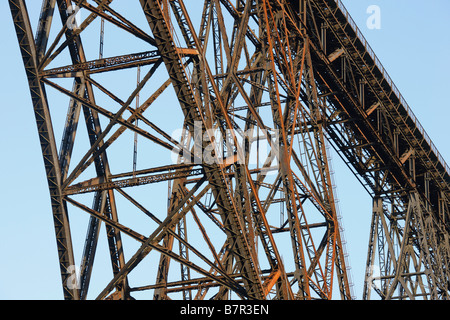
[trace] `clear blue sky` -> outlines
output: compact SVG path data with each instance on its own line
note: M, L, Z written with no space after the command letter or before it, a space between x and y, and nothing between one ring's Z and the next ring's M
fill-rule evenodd
M0 80L1 113L0 122L0 177L2 182L0 192L0 250L2 259L0 265L0 299L62 299L59 270L48 190L28 86L7 1L3 0L0 4L1 73ZM448 140L448 120L450 116L450 104L446 96L450 89L450 38L447 33L450 28L450 2L446 0L430 0L426 2L415 0L344 0L345 5L404 97L443 156L450 164L450 144ZM345 221L345 232L357 297L361 299L371 211L371 200L356 180L334 155L335 178L337 183L341 211ZM381 29L370 30L365 26L368 15L365 9L374 4L381 8ZM34 29L38 18L41 1L28 1Z

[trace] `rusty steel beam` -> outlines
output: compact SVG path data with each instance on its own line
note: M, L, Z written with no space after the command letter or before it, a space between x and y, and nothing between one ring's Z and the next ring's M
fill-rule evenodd
M39 81L38 72L38 54L31 27L25 2L22 0L10 0L9 4L16 31L27 76L39 135L50 194L53 216L61 277L65 299L79 299L79 292L76 286L68 286L67 282L72 275L70 270L75 264L66 205L61 194L61 170L59 166L59 162L56 144L51 121L47 99L43 84ZM41 43L41 47L45 46Z
M52 204L64 299L132 299L141 294L150 299L239 299L266 300L354 299L348 261L334 186L329 147L333 147L374 200L368 248L364 300L378 296L383 299L448 299L450 207L450 170L339 0L134 0L134 12L146 18L139 20L132 13L113 8L113 0L44 0L35 38L32 33L24 0L9 1L33 102ZM78 285L68 283L75 260L70 233L86 227L68 221L68 212L88 217ZM95 282L94 264L103 262L97 252L101 241L106 241L111 274L107 284ZM65 123L50 118L53 99L47 97L46 90L69 101ZM119 29L122 36L138 44L108 54L109 31ZM68 9L73 3L89 14L76 28L67 24L73 17ZM137 276L140 265L151 271L151 280ZM100 44L91 38L100 19ZM65 129L56 137L52 126L58 124ZM59 13L62 25L55 24L54 13ZM85 52L100 52L99 57L87 57ZM373 266L379 267L379 278L373 275ZM106 227L106 239L101 239L101 228ZM127 260L124 250L133 254ZM80 121L87 126L83 134Z

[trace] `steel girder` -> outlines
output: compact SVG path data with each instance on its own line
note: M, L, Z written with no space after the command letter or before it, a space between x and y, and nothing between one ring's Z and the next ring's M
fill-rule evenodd
M33 36L27 10L24 1L9 1L9 3L21 51L29 84L32 101L35 114L38 131L41 144L44 163L46 171L50 194L53 214L59 262L62 282L66 283L71 274L69 268L75 264L72 248L72 244L66 205L63 200L61 189L61 171L53 129L45 89L39 78L38 65L39 61L38 52ZM79 294L78 290L64 286L64 297L67 299L79 299ZM46 27L41 27L39 31L38 41L39 49L46 46L42 39L46 37ZM50 14L46 14L42 21L45 21ZM46 8L46 12L52 10ZM46 25L44 22L40 25Z
M448 298L448 246L449 170L402 99L339 1L331 0L272 1L264 0L204 0L202 10L185 0L141 0L129 6L143 17L131 17L112 0L74 1L88 16L75 28L68 27L73 18L69 0L44 0L35 41L24 1L9 1L29 82L50 190L65 299L87 299L89 287L98 299L127 299L139 296L157 299L334 299L353 298L328 157L328 142L334 147L375 200L368 254L365 299L374 291L382 298ZM58 92L70 100L58 154L45 88ZM68 206L73 214L89 213L78 282L73 285L74 252L70 232L80 226L68 221ZM111 48L112 54L103 58L104 32L101 26L100 57L92 56L99 39L88 33L100 19L138 50L131 53L127 45ZM101 224L105 225L111 275L107 283L96 284L94 262L103 263L96 253L101 241ZM82 111L87 130L87 143L83 143L78 124ZM128 149L134 152L132 171L124 162ZM124 250L125 242L133 253L127 260ZM61 25L52 18L55 9L59 11ZM374 266L379 267L380 277L373 276ZM176 128L183 132L179 137L171 134ZM150 273L154 281L143 283ZM267 153L259 152L264 142ZM50 40L51 29L57 34Z
M327 123L326 131L335 148L374 199L374 207L368 253L364 298L369 298L374 289L381 299L448 299L449 289L446 279L448 275L449 225L449 169L393 83L340 1L310 1L311 10L315 11L316 23L323 27L315 32L316 41L320 50L315 51L315 65L320 75L319 86L324 95L328 93L324 113ZM376 278L383 284L377 287L372 281ZM437 269L439 276L430 277Z

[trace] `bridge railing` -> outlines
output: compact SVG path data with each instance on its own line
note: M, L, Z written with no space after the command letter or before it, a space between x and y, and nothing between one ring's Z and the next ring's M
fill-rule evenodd
M450 168L421 124L404 98L401 94L399 90L385 69L369 44L353 19L342 2L341 0L335 0L338 6L342 13L346 16L347 20L359 39L365 47L368 53L371 57L379 69L383 76L389 84L399 100L405 109L408 115L414 123L417 129L422 135L448 174L450 175Z

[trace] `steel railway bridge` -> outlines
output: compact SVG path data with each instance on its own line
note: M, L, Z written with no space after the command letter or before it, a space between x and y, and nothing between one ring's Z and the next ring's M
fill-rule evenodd
M373 199L368 253L363 299L449 299L450 170L339 0L147 0L133 1L91 0L44 0L37 28L33 34L25 0L8 0L28 80L51 199L64 299L87 299L88 293L98 299L131 299L143 294L152 299L353 299L345 242L340 225L328 155L330 147L334 148ZM83 18L76 24L75 14L81 7ZM112 38L115 45L103 45ZM373 266L380 272L374 277Z

